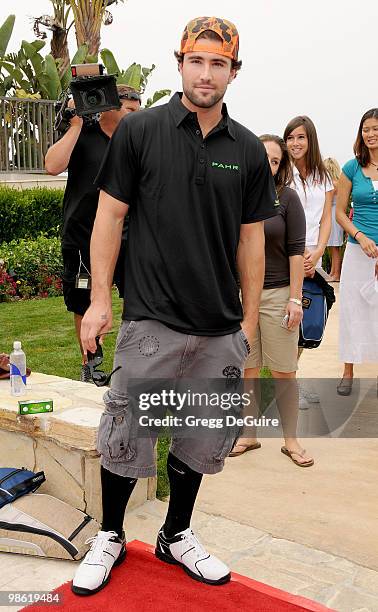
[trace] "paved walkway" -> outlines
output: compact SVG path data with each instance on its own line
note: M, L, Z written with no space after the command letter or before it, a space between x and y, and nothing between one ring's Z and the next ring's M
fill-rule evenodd
M354 437L359 428L354 421L349 438L306 439L306 446L315 458L315 466L307 469L298 468L280 453L281 440L262 439L262 449L248 453L242 457L229 459L222 474L206 478L201 488L193 524L204 543L230 565L233 570L285 590L311 598L341 612L378 612L378 500L377 485L378 447L376 439ZM15 589L48 590L72 578L76 563L0 554L0 591ZM341 371L337 356L337 305L331 312L324 341L319 349L305 352L301 359L299 375L306 377L338 377ZM125 522L128 540L136 538L153 544L166 511L166 503L155 500L128 513ZM377 420L378 404L374 391L370 387L359 412L374 424ZM378 369L373 366L359 366L355 375L375 378ZM315 406L308 412L316 414Z
M341 612L378 612L378 587L377 572L351 562L340 556L323 552L321 540L318 548L305 546L296 542L273 536L266 530L257 529L247 523L231 520L219 515L213 506L210 513L198 511L194 515L193 526L203 542L235 571L278 588L315 600ZM20 555L0 554L1 573L0 582L0 591L50 590L71 579L78 564L70 561L42 560L35 557L24 557ZM127 514L125 526L128 540L137 539L154 544L157 532L164 520L167 504L160 501L151 501ZM3 607L4 612L13 612L21 608ZM192 612L201 612L197 607ZM83 612L85 609L85 600L83 600ZM265 507L269 512L269 503Z

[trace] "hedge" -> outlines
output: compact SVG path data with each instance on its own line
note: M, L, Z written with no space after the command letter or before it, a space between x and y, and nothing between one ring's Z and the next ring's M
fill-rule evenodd
M22 298L58 296L62 294L62 276L63 268L60 239L56 237L50 238L40 234L39 238L15 240L0 245L0 260L4 261L3 267L16 283L18 297ZM5 279L3 279L2 293L4 298L6 294Z
M36 238L42 233L49 237L58 236L62 220L62 207L64 190L47 188L35 188L23 190L19 190L7 187L0 187L0 243L26 238Z

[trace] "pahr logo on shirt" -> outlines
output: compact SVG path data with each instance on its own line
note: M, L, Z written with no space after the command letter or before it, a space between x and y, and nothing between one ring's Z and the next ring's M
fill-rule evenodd
M239 165L235 164L225 163L227 162L218 162L214 161L211 163L211 167L216 168L234 171L239 171Z

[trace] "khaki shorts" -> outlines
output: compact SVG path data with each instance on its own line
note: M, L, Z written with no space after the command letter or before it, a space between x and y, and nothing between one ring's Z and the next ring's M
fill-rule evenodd
M199 379L206 385L208 379L220 379L232 383L232 379L241 380L244 373L244 364L248 354L249 344L242 330L227 335L210 337L183 334L170 329L157 320L123 321L117 338L114 367L122 366L112 377L111 387L104 395L105 410L101 417L97 440L97 449L101 456L101 465L113 473L133 478L154 476L156 472L154 447L156 442L156 435L141 437L138 433L129 403L128 383L129 379ZM223 427L214 431L214 435L185 438L172 435L171 452L195 471L205 474L212 474L222 471L225 459L241 431ZM214 408L210 406L204 409L203 418L215 416Z
M299 328L294 331L290 331L280 326L285 315L285 311L290 295L290 288L287 286L282 288L266 289L263 290L259 309L259 322L257 328L255 337L251 345L251 352L245 364L245 368L260 368L264 366L268 367L272 370L287 373L296 371L298 368L298 350Z

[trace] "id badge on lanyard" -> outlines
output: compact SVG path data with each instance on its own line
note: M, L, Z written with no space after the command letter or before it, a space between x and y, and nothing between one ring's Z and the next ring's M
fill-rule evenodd
M91 289L91 275L89 271L82 260L80 249L79 251L79 256L80 260L79 263L79 267L77 275L76 274L75 288L89 290Z

